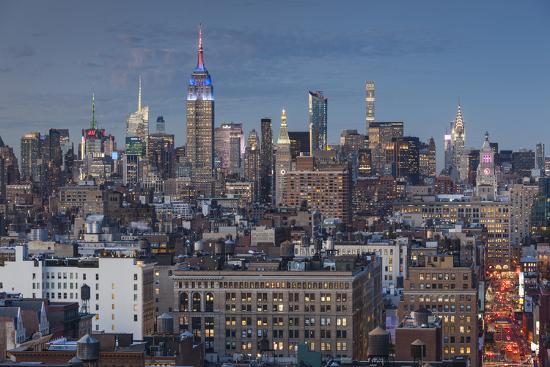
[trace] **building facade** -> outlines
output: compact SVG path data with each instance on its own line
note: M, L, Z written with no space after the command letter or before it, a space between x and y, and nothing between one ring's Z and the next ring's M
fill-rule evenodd
M306 263L288 263L288 270L278 270L279 262L250 264L246 270L199 271L174 270L174 314L181 331L188 330L204 341L208 360L214 361L237 354L255 356L267 352L260 348L262 342L268 345L268 357L291 359L295 358L298 344L305 342L310 350L319 352L324 356L359 359L366 359L367 333L382 322L382 305L380 285L380 261L375 257L370 261L349 269L317 270L308 270Z
M466 356L470 361L470 366L474 367L478 366L478 316L477 312L478 298L477 284L472 269L468 267L453 267L453 257L448 255L437 255L435 256L427 256L423 266L409 266L409 275L405 281L402 300L399 306L400 320L414 312L425 309L442 318L443 351L442 356L444 360L450 360L457 356Z
M202 30L199 29L198 53L197 58L197 65L189 80L186 109L187 133L187 141L186 152L191 165L191 175L193 183L196 187L198 194L204 196L211 196L213 192L214 154L214 98L212 81L211 77L204 64L202 37Z

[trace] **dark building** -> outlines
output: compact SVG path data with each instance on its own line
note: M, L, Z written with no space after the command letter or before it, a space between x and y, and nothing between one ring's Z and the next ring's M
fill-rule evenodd
M293 161L297 157L301 155L306 155L306 156L310 155L310 139L309 132L305 131L297 131L291 132L289 131L288 133L290 141L290 146L291 154Z
M478 166L479 166L479 159L480 153L479 149L473 149L469 151L468 158L468 183L473 186L475 186Z
M166 179L170 177L173 171L174 151L174 135L162 133L149 134L147 145L147 155L151 164L157 171L161 178Z
M261 180L260 187L260 191L261 201L264 203L272 203L273 173L273 139L272 122L270 118L261 118L261 143L260 150L261 154L260 163Z
M390 174L394 177L398 177L405 178L410 184L418 184L420 176L419 156L420 150L420 142L418 137L404 137L400 138L393 138L391 143L386 144L386 166L389 170L385 173Z
M521 150L512 152L512 166L513 172L517 175L521 177L530 177L531 173L531 170L535 168L535 152L531 150Z
M538 180L539 188L538 194L534 201L532 210L531 221L531 231L534 236L548 239L550 236L550 177L543 177Z

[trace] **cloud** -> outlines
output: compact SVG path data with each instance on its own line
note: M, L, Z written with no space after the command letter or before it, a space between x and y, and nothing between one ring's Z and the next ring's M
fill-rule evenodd
M0 67L0 73L8 73L14 70L12 69L14 68L9 67Z
M35 53L35 51L31 46L27 45L24 45L20 46L13 46L8 48L7 50L7 54L13 58L24 58L33 56Z

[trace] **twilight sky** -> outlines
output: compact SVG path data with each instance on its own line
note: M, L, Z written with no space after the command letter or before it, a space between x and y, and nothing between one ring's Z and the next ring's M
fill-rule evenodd
M162 113L167 121L167 131L176 135L177 144L184 144L186 82L196 62L196 25L203 23L206 66L213 77L216 101L216 125L227 121L242 122L247 130L258 128L260 117L271 116L277 128L281 107L287 108L289 130L306 130L307 90L322 90L329 98L329 142L337 142L342 128L364 129L364 84L367 79L375 80L377 87L376 120L404 120L406 134L427 138L434 135L440 156L444 131L455 114L457 99L461 99L465 118L467 146L480 147L485 130L504 148L533 148L536 142L550 142L550 4L547 0L507 1L488 0L444 1L440 0L398 1L301 1L220 0L216 1L39 1L1 0L0 8L0 136L18 152L21 134L34 130L45 132L49 127L70 128L73 141L77 142L81 129L89 126L91 93L95 92L99 126L115 134L121 145L127 112L135 111L138 74L143 76L143 101L150 106L152 123Z

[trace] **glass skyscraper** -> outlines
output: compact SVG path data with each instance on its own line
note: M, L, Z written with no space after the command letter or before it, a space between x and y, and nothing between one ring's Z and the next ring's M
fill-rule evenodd
M315 92L309 91L308 96L308 124L310 131L310 138L311 152L313 153L317 150L326 150L328 141L327 122L327 104L328 100L320 90Z

